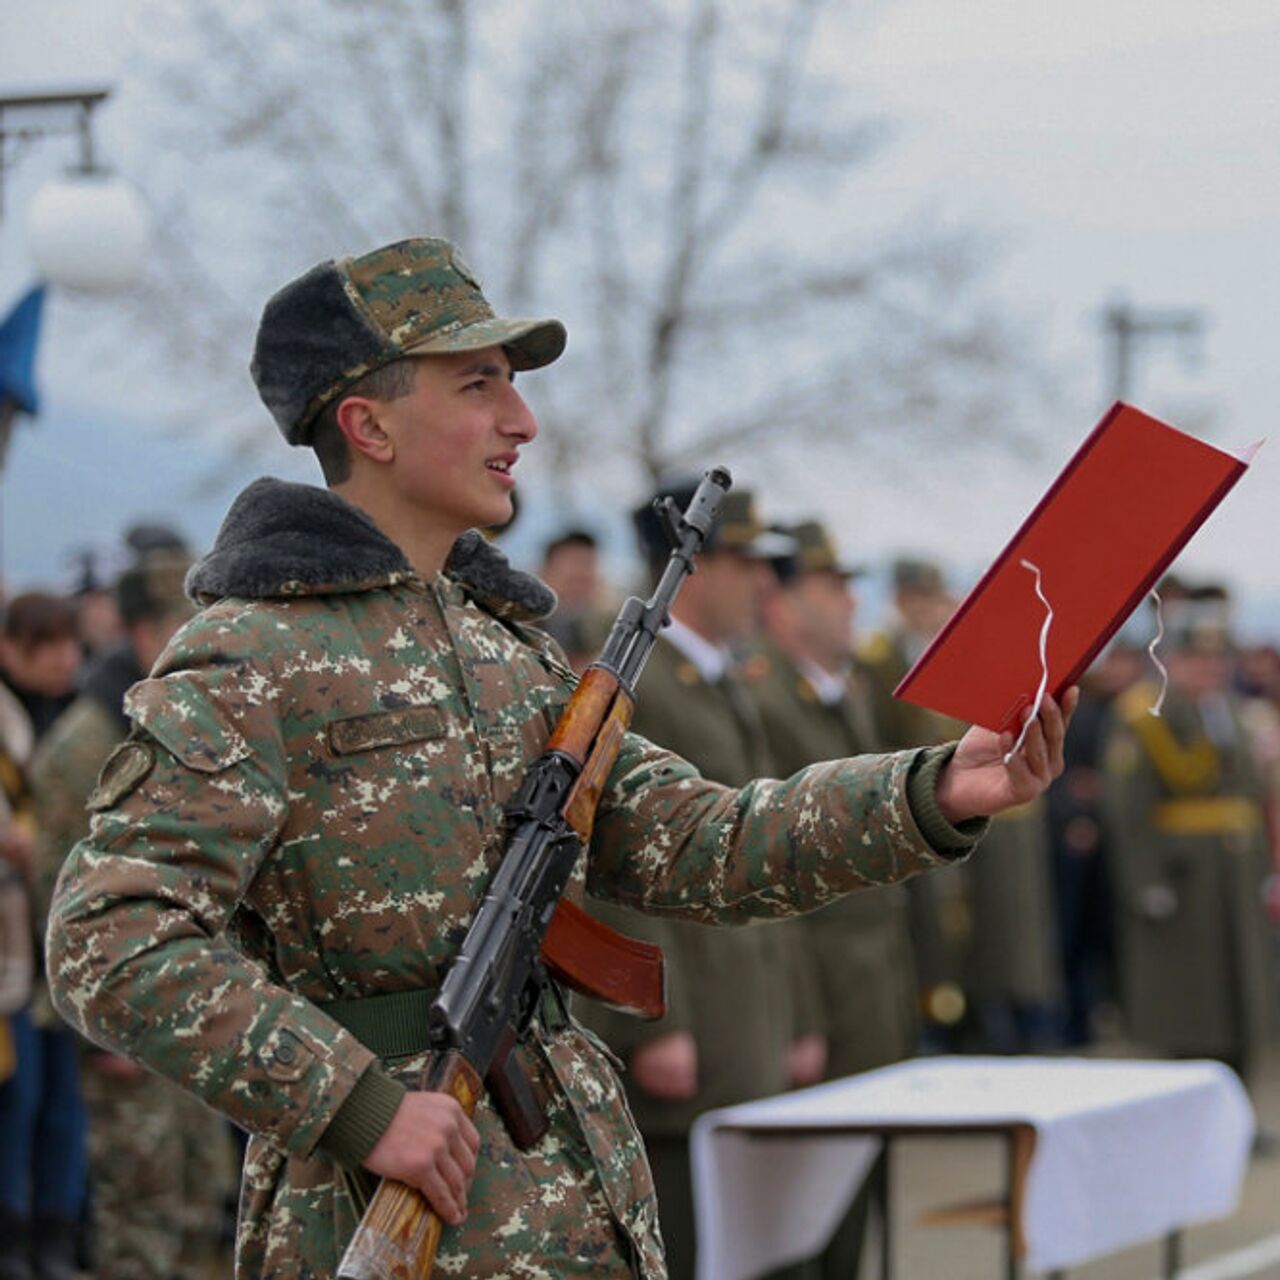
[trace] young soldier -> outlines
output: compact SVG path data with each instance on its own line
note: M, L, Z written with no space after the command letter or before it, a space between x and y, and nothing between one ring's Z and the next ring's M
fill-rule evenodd
M509 517L518 455L538 430L512 375L554 361L566 339L558 321L499 320L447 241L412 240L310 270L266 304L252 368L261 394L289 442L315 447L329 491L261 479L240 496L188 588L209 607L181 631L128 703L135 729L106 765L93 798L94 831L70 856L50 918L50 976L61 1011L95 1039L181 1082L254 1134L246 1164L237 1252L237 1277L331 1277L357 1217L343 1175L362 1169L421 1188L447 1224L436 1263L442 1276L665 1274L651 1181L608 1056L546 997L521 1052L546 1105L550 1131L522 1153L486 1102L471 1122L451 1098L414 1089L427 1058L424 1011L502 854L503 810L569 695L570 679L557 652L526 622L552 607L549 591L513 569L472 529ZM726 789L632 734L605 785L592 841L569 890L707 923L730 923L815 907L850 889L899 878L969 852L988 813L1041 792L1060 765L1063 715L1051 704L1010 766L1001 762L1009 740L977 732L955 747L823 765L789 780Z

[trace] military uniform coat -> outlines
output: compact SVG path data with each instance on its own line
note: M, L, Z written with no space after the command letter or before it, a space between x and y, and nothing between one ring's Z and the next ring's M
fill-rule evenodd
M1275 996L1261 888L1268 870L1260 785L1241 727L1229 703L1220 704L1227 718L1210 737L1202 711L1194 702L1170 688L1160 718L1149 713L1157 692L1143 682L1120 696L1105 750L1104 821L1115 898L1118 976L1127 1020L1134 1038L1165 1054L1215 1056L1243 1068L1271 1028Z
M956 996L970 986L973 931L970 888L964 869L957 867L943 874L911 882L907 887L911 939L920 994L928 1019L948 1023L959 1017L964 1009L950 1007ZM901 629L871 633L859 650L859 662L867 676L876 726L884 749L899 750L961 737L967 726L957 720L893 697L893 691L928 644L928 637ZM937 999L942 993L951 998L946 1003Z
M644 1022L597 1006L579 1005L581 1019L626 1059L637 1045L677 1030L691 1031L698 1049L698 1092L693 1098L677 1101L653 1098L627 1078L628 1099L643 1135L686 1135L696 1117L705 1111L779 1093L787 1087L786 1052L791 1040L791 947L783 931L772 925L717 931L684 921L645 916L629 910L592 903L592 911L614 927L662 946L666 960L668 1014L657 1022ZM660 637L642 676L633 729L681 756L712 781L737 786L774 773L763 730L749 695L733 676L712 684L671 644Z
M133 734L108 762L92 799L93 831L68 858L49 918L49 973L58 1010L92 1038L177 1080L253 1134L242 1191L237 1280L330 1280L356 1217L326 1141L343 1106L373 1077L416 1082L426 1054L382 1062L324 1010L335 999L437 987L502 852L503 807L544 742L573 684L554 651L519 620L549 607L545 588L515 571L476 533L459 540L445 573L425 582L366 515L320 489L260 480L242 494L188 585L210 606L176 635L153 674L128 695ZM671 917L733 924L822 905L844 891L899 879L940 861L917 827L906 793L915 753L817 767L786 783L760 782L735 790L704 781L680 758L630 734L605 785L590 850L578 863L570 895L593 894ZM664 1274L650 1177L609 1056L576 1024L550 1030L535 1022L525 1056L549 1096L550 1132L522 1154L485 1101L475 1114L482 1145L466 1223L444 1229L436 1267L447 1276Z
M913 1052L918 1029L916 987L904 889L897 886L854 894L783 927L797 935L801 999L808 1002L808 1023L798 1029L823 1034L828 1042L828 1079L897 1062ZM811 683L782 652L771 646L749 660L743 671L761 717L770 749L781 773L786 777L817 761L853 756L877 749L865 673L851 673L842 702L825 705Z
M983 858L963 867L970 884L973 923L970 984L977 1001L988 1006L1051 1006L1062 998L1061 954L1057 935L1052 858L1045 804L1039 800L995 816L983 842Z

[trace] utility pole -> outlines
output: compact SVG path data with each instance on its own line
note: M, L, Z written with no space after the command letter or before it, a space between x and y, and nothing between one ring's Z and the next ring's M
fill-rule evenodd
M1127 400L1131 392L1138 353L1146 345L1165 339L1177 341L1183 363L1189 364L1199 357L1205 322L1203 311L1197 308L1140 310L1122 299L1109 303L1100 316L1109 355L1111 400Z

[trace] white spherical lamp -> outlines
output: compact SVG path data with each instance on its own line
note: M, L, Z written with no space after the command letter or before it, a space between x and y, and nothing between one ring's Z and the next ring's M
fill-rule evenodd
M29 249L42 278L53 285L72 290L106 293L127 289L141 277L150 236L150 216L141 198L129 182L104 171L73 172L43 185L34 196L27 210L27 237Z

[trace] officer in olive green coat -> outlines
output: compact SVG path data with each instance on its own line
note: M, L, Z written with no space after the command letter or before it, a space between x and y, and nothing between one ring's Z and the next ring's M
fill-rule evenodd
M893 698L893 690L930 644L956 605L939 566L932 561L906 557L895 560L891 569L895 618L889 628L869 634L859 647L859 660L869 677L876 724L885 751L942 742L962 734L965 726L948 716ZM908 890L909 917L923 1025L921 1042L932 1051L962 1048L961 1037L972 1013L968 996L973 928L970 887L966 876L948 871Z
M667 959L668 1014L654 1024L579 1003L574 1010L626 1060L627 1096L646 1144L658 1196L660 1220L672 1277L692 1277L696 1246L687 1138L694 1119L704 1111L782 1092L789 1084L786 1067L791 1030L789 945L786 933L773 924L715 932L695 924L660 920L594 902L591 910L623 932L661 944ZM736 489L727 496L720 519L672 611L673 618L645 667L633 730L683 756L707 778L733 786L776 773L752 699L732 672L731 645L752 637L759 598L770 572L762 556L791 546L763 528L748 492ZM670 544L650 503L634 514L644 552L656 566L665 561ZM691 484L662 490L683 508L693 490Z
M841 563L828 533L812 520L783 530L798 543L794 557L774 561L780 584L766 598L763 613L767 643L742 669L766 730L767 742L780 773L785 777L814 762L880 750L867 674L852 662L855 600L848 583L854 571ZM827 1050L824 1078L835 1078L898 1061L913 1053L917 1032L915 977L904 892L897 886L854 896L783 926L804 941L798 952L808 1024L800 1028L824 1036Z
M785 776L818 761L879 750L869 676L853 659L853 620L857 602L849 584L856 571L841 563L830 536L819 522L809 521L782 530L797 542L793 555L772 561L779 582L766 596L762 611L766 642L742 670L758 708L776 764ZM915 970L904 887L894 886L867 892L779 926L793 935L797 1032L793 1046L792 1073L796 1083L815 1083L894 1063L913 1054L919 1030ZM869 1200L865 1183L820 1258L809 1263L804 1275L848 1279L859 1274ZM808 1064L800 1052L814 1037L824 1054L810 1078L799 1074Z
M982 867L967 868L973 925L968 986L980 1015L984 1049L1003 1053L1033 1053L1050 1051L1061 1046L1063 984L1055 909L1052 859L1045 803L1041 799L1003 814L990 828Z
M1225 602L1202 590L1200 597L1166 607L1168 690L1158 716L1151 714L1160 692L1153 683L1137 683L1117 700L1115 721L1105 749L1104 812L1116 903L1117 963L1123 1005L1133 1037L1154 1050L1173 1056L1209 1056L1224 1060L1244 1075L1269 1031L1276 1001L1262 893L1268 863L1261 786L1229 687L1229 654Z

